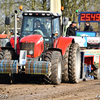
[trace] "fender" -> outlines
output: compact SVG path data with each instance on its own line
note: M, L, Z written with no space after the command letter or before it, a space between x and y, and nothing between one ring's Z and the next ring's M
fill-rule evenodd
M62 36L58 38L54 41L54 48L58 48L62 50L62 55L64 55L66 51L67 48L70 44L75 42L74 39L75 38L69 37L62 37Z

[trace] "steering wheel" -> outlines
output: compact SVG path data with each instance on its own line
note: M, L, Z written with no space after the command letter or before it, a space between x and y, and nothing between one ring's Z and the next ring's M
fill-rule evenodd
M33 34L36 33L34 34L39 34L43 36L43 32L39 29L35 29L33 32Z

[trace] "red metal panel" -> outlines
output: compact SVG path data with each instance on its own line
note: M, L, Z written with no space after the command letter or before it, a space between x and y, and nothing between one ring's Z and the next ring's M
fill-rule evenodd
M44 46L43 41L38 44L35 44L34 49L34 58L40 56L44 49Z
M62 36L57 39L57 44L55 43L56 41L54 43L54 47L56 47L62 50L62 55L64 55L68 46L72 43L73 38L69 37L62 37ZM56 45L58 46L55 46Z
M19 41L24 43L26 43L24 42L31 43L31 42L36 43L42 36L43 35L36 34L32 35L29 35L24 37Z

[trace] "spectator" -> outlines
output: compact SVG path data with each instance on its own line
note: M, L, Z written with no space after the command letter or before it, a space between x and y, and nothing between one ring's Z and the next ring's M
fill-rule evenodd
M84 32L85 31L93 31L93 27L91 26L89 21L88 20L85 24Z
M77 22L73 21L67 29L66 36L75 36L76 31L78 31L79 30L76 25Z

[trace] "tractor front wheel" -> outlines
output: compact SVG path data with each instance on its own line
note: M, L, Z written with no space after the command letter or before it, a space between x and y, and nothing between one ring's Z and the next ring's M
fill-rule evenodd
M45 61L50 61L51 63L51 73L50 77L51 83L56 84L57 84L57 85L61 83L62 77L62 57L60 52L58 51L48 51L47 53L46 51L45 57Z

